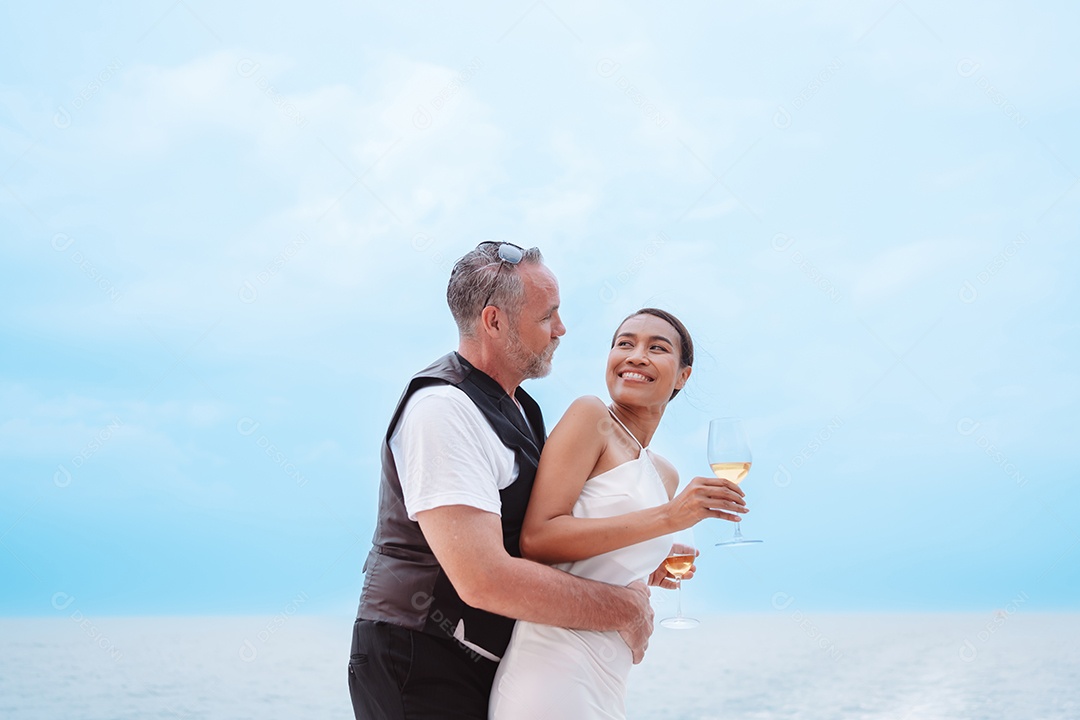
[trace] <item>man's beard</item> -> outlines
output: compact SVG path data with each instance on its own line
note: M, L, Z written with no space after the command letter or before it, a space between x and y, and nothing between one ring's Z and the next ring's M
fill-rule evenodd
M559 338L554 338L550 344L539 353L532 353L523 343L515 326L511 325L509 332L509 338L508 356L525 379L541 378L546 376L551 372L553 355L559 343Z

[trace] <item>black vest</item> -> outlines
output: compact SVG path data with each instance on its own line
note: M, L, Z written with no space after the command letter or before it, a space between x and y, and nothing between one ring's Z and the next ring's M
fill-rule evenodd
M422 534L419 524L408 519L399 479L389 442L409 397L419 389L436 384L451 384L462 390L483 414L502 443L514 451L518 469L518 479L500 492L503 544L509 555L520 558L519 537L545 436L542 415L536 402L519 387L514 394L539 437L523 432L508 414L519 412L503 388L487 374L477 370L456 352L444 356L412 377L394 412L382 444L382 468L378 519L371 550L364 565L365 578L357 618L382 621L444 637L452 636L460 620L464 620L466 639L500 657L508 644L515 620L465 605L442 570Z

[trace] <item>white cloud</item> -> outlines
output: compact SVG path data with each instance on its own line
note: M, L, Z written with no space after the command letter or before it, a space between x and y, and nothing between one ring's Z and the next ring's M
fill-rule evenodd
M81 394L48 395L19 384L0 384L0 399L9 417L0 427L0 455L11 457L53 457L70 464L74 458L83 457L77 464L81 465L99 452L103 455L117 453L127 456L152 457L161 462L178 462L189 456L172 438L178 432L199 431L234 419L235 411L221 402L206 400L170 401L153 404L141 401L115 400Z
M48 151L62 171L57 182L31 181L31 205L50 204L55 197L85 197L84 216L67 215L76 249L115 285L119 298L95 292L92 279L67 285L58 293L25 298L19 321L60 328L73 335L146 337L140 322L167 333L179 328L199 333L224 316L232 338L275 337L303 328L340 326L376 298L399 296L404 276L418 270L421 283L433 272L445 283L446 264L466 247L476 220L462 210L488 204L488 195L501 179L501 130L485 119L488 113L471 88L485 66L452 68L391 56L373 56L378 71L352 84L282 90L291 60L251 52L223 51L195 58L176 68L133 63ZM575 194L585 183L580 181L548 201L562 219L585 215L592 203ZM427 107L431 123L417 124L416 112ZM241 156L216 162L212 149ZM438 241L432 244L414 242L420 232Z
M970 258L975 245L969 241L943 239L917 241L900 246L885 249L867 262L849 268L848 274L853 276L852 297L857 307L873 306L911 291L922 282L937 275L941 271L949 270L956 286L961 283L964 273L963 261Z

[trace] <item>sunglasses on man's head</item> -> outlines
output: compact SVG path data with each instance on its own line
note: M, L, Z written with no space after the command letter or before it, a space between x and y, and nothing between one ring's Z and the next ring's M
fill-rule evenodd
M498 256L501 261L514 265L520 263L524 256L525 250L519 246L508 242L490 241L486 241L478 244L477 248L489 245L494 245L498 246Z
M477 249L487 245L495 245L499 247L497 252L500 262L500 266L494 277L492 290L488 294L483 307L487 307L490 303L491 298L494 294L498 279L498 275L502 272L503 263L514 265L520 263L524 256L525 250L519 246L508 242L486 241L478 244Z

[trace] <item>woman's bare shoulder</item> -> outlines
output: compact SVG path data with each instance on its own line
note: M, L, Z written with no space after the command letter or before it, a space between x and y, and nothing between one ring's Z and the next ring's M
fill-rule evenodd
M609 416L606 404L599 398L595 396L582 396L572 402L552 432L553 436L570 434L579 440L584 439L580 436L590 428L597 428L599 423Z
M567 409L563 416L561 422L571 419L574 421L592 421L600 417L604 417L608 416L607 405L599 398L595 396L581 396L573 401Z
M608 410L607 405L601 398L593 395L586 395L577 398L571 403L570 408L575 408L581 411L585 411L602 414L607 414Z

